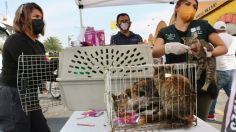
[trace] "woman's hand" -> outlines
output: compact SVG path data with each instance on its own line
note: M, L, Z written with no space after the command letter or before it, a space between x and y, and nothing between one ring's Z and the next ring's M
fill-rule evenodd
M207 59L208 58L212 57L212 52L207 50L207 49L208 48L204 47L203 48L206 54Z
M179 55L184 53L192 51L191 50L191 48L189 46L182 44L178 42L169 42L171 43L166 43L165 46L165 53L168 54L172 53L176 55Z

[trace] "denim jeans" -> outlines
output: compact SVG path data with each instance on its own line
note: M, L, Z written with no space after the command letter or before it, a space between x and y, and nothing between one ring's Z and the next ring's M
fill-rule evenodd
M217 71L217 86L219 89L223 88L225 92L228 97L230 96L231 88L232 81L234 72L234 70L228 70L224 71ZM214 114L215 112L215 108L217 101L217 97L214 101L213 99L210 109L209 114Z

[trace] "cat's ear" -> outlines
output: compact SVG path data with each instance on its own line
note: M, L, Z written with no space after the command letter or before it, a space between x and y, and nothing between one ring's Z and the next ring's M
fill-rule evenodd
M182 41L183 39L184 45L186 43L187 37L181 37Z
M193 38L198 38L198 36L197 32L194 32L192 35Z
M156 66L152 67L154 68L154 75L158 75L160 73L164 72L165 68L165 65L158 65L160 66Z
M118 98L116 95L112 94L112 96L113 100L117 100Z
M125 90L125 92L130 99L131 97L131 88L130 90L129 88Z

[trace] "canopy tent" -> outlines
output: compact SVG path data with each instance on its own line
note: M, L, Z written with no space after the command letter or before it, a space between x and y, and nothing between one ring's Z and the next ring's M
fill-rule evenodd
M133 5L148 4L166 3L174 4L177 0L75 0L75 2L78 6L80 10L80 21L81 27L83 27L82 12L82 10L80 9L89 8L101 7L116 6ZM199 2L210 1L228 1L226 0L198 0Z
M100 7L115 6L130 5L147 4L165 3L170 3L174 4L177 0L75 0L76 4L81 8L89 8ZM221 0L198 0L199 2L208 1L223 1Z
M75 0L76 4L82 6L82 8L88 8L101 7L114 6L131 5L145 4L149 4L160 3L160 2L165 3L172 2L175 0Z

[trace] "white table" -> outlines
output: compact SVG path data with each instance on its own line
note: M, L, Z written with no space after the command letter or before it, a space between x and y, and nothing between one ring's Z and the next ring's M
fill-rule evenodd
M66 123L60 131L61 132L108 132L111 130L108 124L107 119L107 114L105 113L102 115L98 117L89 117L81 119L76 119L83 116L81 114L85 111L75 111L70 117ZM198 121L198 125L193 127L189 129L185 129L167 130L159 130L159 132L161 131L166 132L181 132L185 131L198 132L218 132L220 131L205 122L202 120L198 118L197 121ZM94 126L81 126L77 125L77 123L87 124L96 125ZM158 131L157 129L156 131Z

